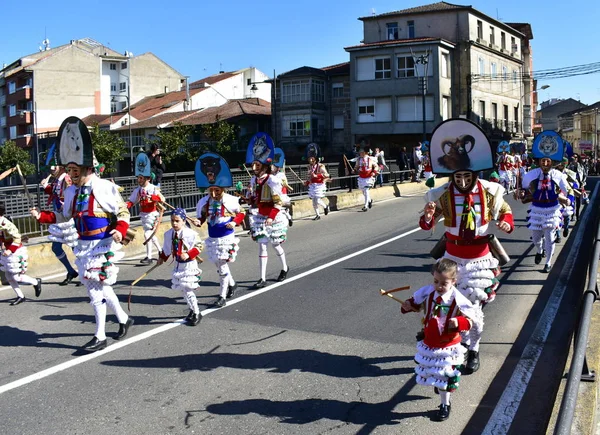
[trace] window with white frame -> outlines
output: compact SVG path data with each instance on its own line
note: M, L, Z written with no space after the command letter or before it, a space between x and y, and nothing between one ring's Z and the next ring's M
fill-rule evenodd
M282 131L282 137L307 137L311 135L311 122L309 114L304 114L300 115L287 115L283 116Z
M415 38L415 24L413 20L407 22L408 36L409 39Z
M358 115L369 115L374 116L375 110L375 99L371 98L361 98L363 99L358 99Z
M12 104L10 105L9 106L9 116L16 116L16 105Z
M491 44L495 44L495 31L494 27L490 26L490 39L489 43Z
M395 40L399 39L399 31L398 24L397 22L395 23L388 23L386 24L387 30L387 39L390 40Z
M385 122L391 122L391 97L382 97L380 98L362 98L357 100L358 112L357 122L360 123Z
M441 76L444 78L450 78L450 69L449 54L447 53L442 53L441 58Z
M15 126L10 126L9 129L9 139L13 140L16 139L17 135L17 127Z
M120 110L124 110L127 106L127 103L125 102L120 102Z
M484 119L486 118L486 104L484 100L480 100L479 103L479 113L481 118Z
M423 109L423 100L422 96L404 96L396 98L397 108L397 121L401 122L422 121L423 115L422 111ZM434 121L434 100L433 96L426 96L425 101L426 121Z
M512 53L516 53L518 50L518 46L516 42L516 38L515 37L511 37L511 51Z
M14 94L12 93L16 92L16 83L13 81L9 81L8 84L8 94Z
M442 99L442 120L446 120L450 118L450 97L444 96Z
M333 118L333 129L339 130L344 128L344 116L343 114L341 115L334 115Z
M306 79L302 80L287 81L282 84L282 103L289 103L306 102L310 101L311 96L310 89L310 80Z
M344 84L342 83L333 83L332 86L332 97L337 98L343 97L344 95Z
M481 20L477 20L477 38L479 39L483 39L483 23Z
M485 62L482 56L478 58L479 68L479 75L482 76L485 74Z
M496 78L497 76L497 64L493 62L491 64L491 78Z
M385 57L383 58L375 58L375 79L387 79L391 78L391 61L389 57Z
M397 78L415 77L414 58L410 55L403 56L397 56Z
M505 32L501 32L501 47L502 49L506 49L506 36Z
M111 110L110 108L111 113L116 113L117 111L117 106L116 102L111 102Z
M311 87L312 85L312 101L315 102L324 102L325 100L325 85L323 81L317 80L312 80Z
M127 83L125 82L120 82L119 86L119 90L122 92L126 91L127 89Z
M502 66L502 78L504 81L508 81L508 70L506 66Z
M112 92L116 92L117 90L117 86L116 82L111 82L110 87L110 91Z
M122 62L121 65L121 70L127 69L128 67L128 62Z
M116 63L110 63L109 65L109 69L111 70L115 70L116 72L117 67Z

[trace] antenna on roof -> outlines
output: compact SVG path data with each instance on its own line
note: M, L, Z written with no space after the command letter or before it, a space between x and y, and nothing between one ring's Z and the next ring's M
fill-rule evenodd
M375 8L371 8L371 15L374 16L376 15L376 12Z
M41 44L43 45L39 46L39 52L51 50L50 49L50 42L48 38L45 38L42 42Z

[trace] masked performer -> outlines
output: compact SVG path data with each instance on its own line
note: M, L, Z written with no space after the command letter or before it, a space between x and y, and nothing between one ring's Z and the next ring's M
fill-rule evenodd
M239 247L240 240L235 235L235 227L242 224L245 216L240 206L238 197L225 193L225 188L231 188L233 184L232 176L227 162L220 156L214 153L205 153L197 160L195 168L195 176L197 187L208 190L208 195L201 198L197 205L195 225L200 226L206 221L208 228L208 237L204 243L209 260L216 265L220 280L220 296L215 305L220 308L226 305L226 300L234 296L237 285L230 271L229 264L235 261Z
M319 206L323 207L325 216L330 212L329 207L323 200L327 187L325 183L331 179L324 164L320 163L321 161L320 150L317 144L311 142L306 149L306 158L308 162L308 176L309 178L305 183L309 190L308 191L309 197L312 201L313 207L315 211L315 217L313 220L320 220Z
M282 196L281 198L283 206L281 212L284 213L288 220L288 225L293 227L293 219L289 209L291 202L288 193L292 192L293 190L289 184L285 172L285 152L280 148L274 148L274 159L271 166L271 176L279 179L282 186Z
M94 337L82 347L86 351L95 351L106 348L107 344L105 329L107 306L113 310L118 319L119 330L114 339L123 339L134 321L123 310L113 289L119 269L115 264L123 256L121 243L126 239L130 215L116 185L110 181L101 179L96 175L91 138L88 129L82 121L75 117L69 117L61 125L58 137L61 163L65 165L73 184L65 190L62 213L42 212L32 208L31 214L42 223L54 223L73 219L79 238L77 245L73 248L80 279L87 289L96 319L96 331Z
M360 153L358 158L356 161L353 173L358 173L358 188L362 191L364 198L364 205L362 209L365 212L372 207L373 202L370 196L369 190L374 186L376 176L379 169L376 159L368 155L369 147L364 147L360 149Z
M501 141L497 148L497 151L499 155L497 161L497 165L500 178L500 184L507 190L509 190L512 184L512 173L514 162L512 156L509 154L510 150L510 144L506 141Z
M419 222L422 229L431 230L440 216L444 217L445 235L436 247L441 247L440 252L431 252L435 259L444 256L458 263L457 289L472 302L479 314L472 328L464 337L468 350L465 373L473 373L479 369L479 346L483 329L483 317L482 306L495 298L495 291L498 286L499 262L490 249L504 261L508 261L499 242L488 234L490 222L496 220L499 229L510 234L514 228L513 218L510 206L503 200L504 190L501 185L477 178L478 172L493 168L491 145L483 131L472 122L461 119L453 119L441 123L433 132L430 149L433 173L443 175L450 175L450 182L427 192L424 213Z
M272 139L266 133L257 133L251 140L247 150L246 163L251 164L254 174L251 180L248 201L251 206L249 218L250 222L252 239L259 243L259 260L260 278L254 285L255 290L266 286L266 271L268 256L267 246L270 242L281 262L282 267L277 281L281 282L285 280L289 271L284 250L281 245L287 238L288 221L281 211L284 205L282 199L282 186L278 178L271 176L271 164L273 160L274 150Z

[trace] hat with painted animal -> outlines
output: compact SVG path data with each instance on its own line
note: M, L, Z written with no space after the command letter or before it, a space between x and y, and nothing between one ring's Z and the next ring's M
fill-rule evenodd
M278 168L282 168L285 164L285 155L284 151L280 148L274 148L274 156L272 164L276 167Z
M263 164L271 164L274 157L274 144L272 138L266 133L259 132L252 137L249 142L246 155L246 164L252 164L255 160Z
M546 158L556 161L561 161L565 153L565 149L563 139L557 132L550 130L545 130L538 134L534 139L532 149L533 157L537 159Z
M305 154L304 159L307 160L312 157L314 157L317 161L321 161L322 157L319 145L315 143L312 143L308 144L305 150Z
M59 156L60 163L64 166L71 163L84 167L94 167L92 141L88 128L81 119L72 116L65 119L61 125L58 132Z
M494 165L491 145L489 139L480 127L467 119L457 118L444 121L434 129L430 142L430 158L433 174L448 175L458 171L471 171L475 172L492 169Z
M206 189L210 187L215 187L228 188L233 186L233 178L228 164L222 156L212 152L208 152L201 155L196 162L195 169L195 178L197 187L201 189Z
M136 156L135 165L135 176L151 177L151 164L150 160L148 156L145 152L141 152Z

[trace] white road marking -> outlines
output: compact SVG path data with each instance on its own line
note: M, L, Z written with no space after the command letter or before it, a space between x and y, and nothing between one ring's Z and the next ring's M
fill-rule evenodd
M182 319L172 323L166 324L119 342L112 344L105 349L94 353L78 357L15 381L11 382L0 387L0 394L25 385L78 365L137 342L174 328L186 322ZM203 316L220 309L225 309L250 298L255 297L266 292L295 281L352 258L363 254L422 230L419 227L391 238L354 253L330 262L289 278L282 282L279 282L227 302L226 306L222 308L213 308L207 309L201 312Z
M555 287L539 320L503 393L483 432L483 435L502 434L508 433L519 406L546 342L550 330L552 326L568 283L562 279ZM574 253L579 250L583 240L585 224L590 217L590 209L586 208L584 217L579 225L576 237L571 249ZM569 277L575 265L574 256L568 256L563 270ZM594 204L600 186L599 182L595 188L590 203Z

